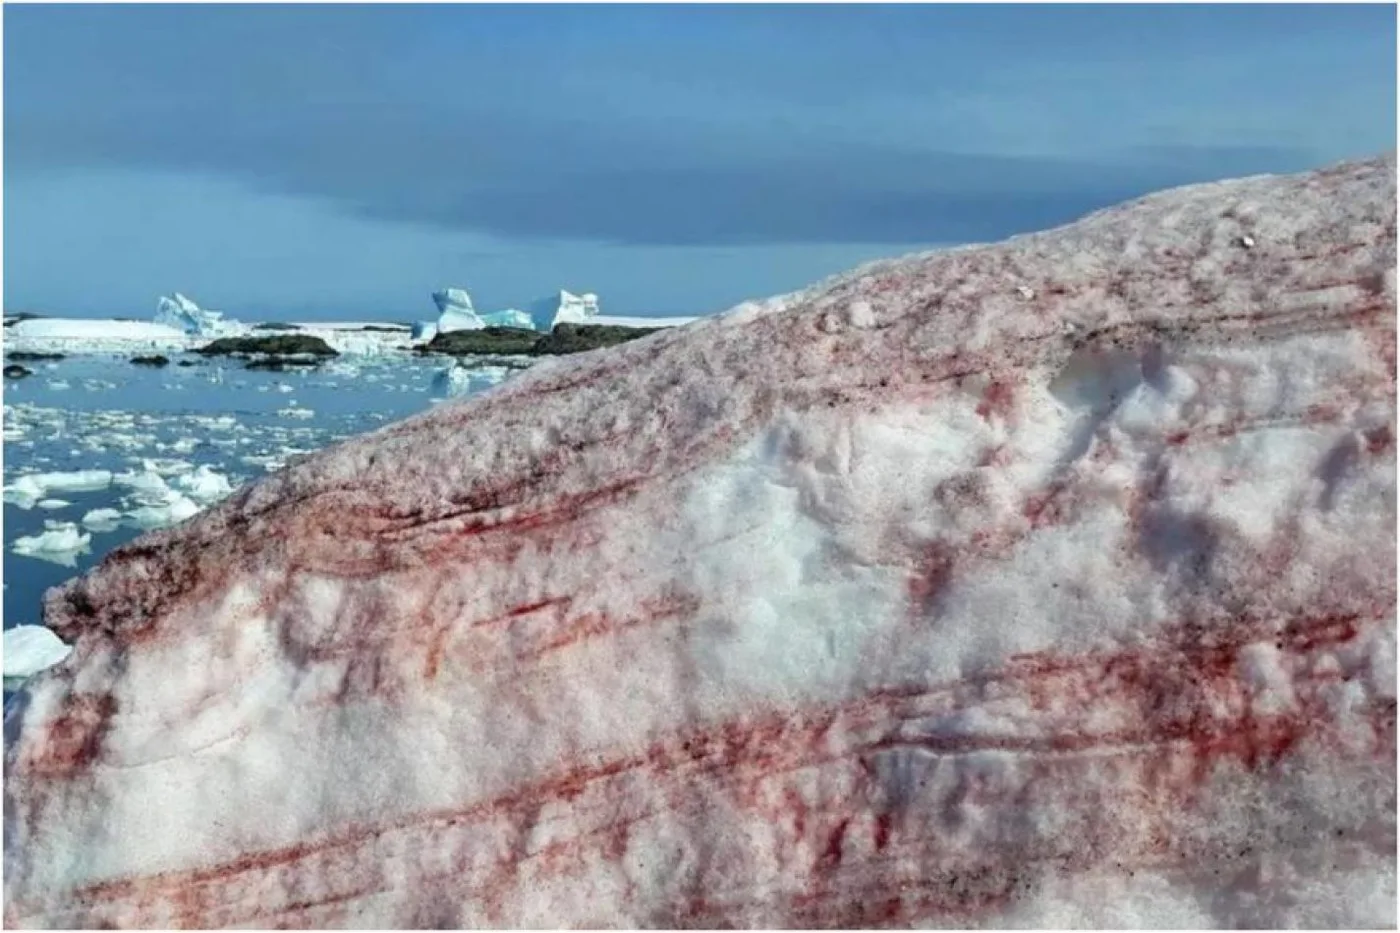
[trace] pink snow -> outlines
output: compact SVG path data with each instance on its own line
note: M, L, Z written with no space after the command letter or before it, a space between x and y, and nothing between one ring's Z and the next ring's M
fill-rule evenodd
M145 536L47 598L45 621L75 651L29 685L7 728L5 920L15 926L707 927L728 926L1393 926L1395 922L1396 164L1392 156L1298 176L1256 178L1165 192L1039 235L871 265L808 290L603 351L544 362L500 387L305 458L179 527Z

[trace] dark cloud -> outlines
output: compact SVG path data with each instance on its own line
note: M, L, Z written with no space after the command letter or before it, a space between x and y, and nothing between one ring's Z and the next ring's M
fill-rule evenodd
M991 239L1067 221L1098 207L1174 184L1256 172L1299 170L1310 165L1309 153L1279 149L1199 149L1140 152L1096 162L913 151L849 143L751 153L712 145L676 135L643 135L628 127L590 124L570 127L480 117L470 126L419 122L397 113L374 119L276 122L240 125L212 120L172 125L97 120L79 124L26 120L6 129L7 153L12 169L100 166L228 175L269 191L330 199L368 217L527 238L571 238L637 244L744 244L770 242L928 243Z
M305 9L207 9L6 12L6 169L19 173L74 168L116 168L212 174L280 193L324 198L364 216L524 238L572 238L633 244L924 243L990 239L1058 223L1107 204L1169 185L1247 173L1303 169L1317 160L1308 151L1263 147L1117 151L1079 160L983 155L870 142L802 125L772 97L735 98L747 119L729 124L722 114L688 112L688 98L650 92L644 75L599 78L610 64L589 46L589 33L556 26L546 42L538 21L521 12L474 45L460 35L435 43L434 18L454 15L450 9L377 14L348 7L335 19ZM739 62L702 61L671 75L693 81ZM616 115L608 91L641 103L630 116ZM808 83L819 80L819 58L795 61ZM880 46L871 45L858 73L874 73ZM595 97L575 84L590 76L600 83ZM849 76L832 72L830 88L847 86Z

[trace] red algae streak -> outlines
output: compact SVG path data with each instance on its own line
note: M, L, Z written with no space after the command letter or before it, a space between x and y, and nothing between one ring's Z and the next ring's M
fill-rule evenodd
M1382 160L1330 172L1168 193L1006 244L881 264L788 300L518 376L501 388L307 458L182 526L141 539L47 598L46 622L78 644L71 670L38 680L7 758L5 916L8 926L700 927L1091 926L1387 926L1395 915L1352 894L1395 885L1394 351L1376 336L1394 333L1394 161Z

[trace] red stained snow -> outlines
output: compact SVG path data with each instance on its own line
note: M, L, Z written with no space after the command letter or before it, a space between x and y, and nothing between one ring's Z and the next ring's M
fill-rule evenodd
M877 926L985 922L1054 875L1155 870L1186 878L1248 864L1255 847L1286 844L1265 834L1245 845L1215 813L1299 769L1334 769L1356 794L1394 795L1395 701L1383 690L1348 691L1375 676L1366 659L1393 632L1394 580L1339 583L1291 604L1273 589L1298 563L1296 513L1220 580L1177 572L1170 621L1080 651L1048 650L963 665L958 679L884 680L897 658L874 657L859 679L819 700L758 702L742 712L679 708L643 739L619 737L539 764L524 756L509 783L484 784L450 806L390 818L374 811L286 846L159 874L123 876L48 899L21 889L5 903L6 922L66 925L311 926L358 923L362 906L398 898L402 926L521 925L523 905L570 884L595 913L559 922L653 926ZM527 694L551 677L583 677L604 697L613 686L589 659L646 638L685 640L710 595L593 560L617 538L636 545L628 559L664 567L675 556L644 551L670 520L684 481L794 412L857 416L957 396L987 422L1009 421L1031 376L1090 344L1158 365L1175 343L1265 346L1273 340L1343 331L1362 335L1355 370L1308 394L1298 412L1246 417L1225 369L1219 375L1225 419L1175 424L1161 434L1162 458L1183 458L1249 431L1298 426L1339 431L1363 402L1395 399L1394 298L1372 265L1394 259L1394 222L1361 243L1302 236L1218 259L1264 296L1242 308L1191 277L1197 246L1187 237L1157 239L1137 265L1114 264L1122 250L1100 244L1103 272L1077 278L1018 246L964 251L835 286L828 303L620 347L381 432L382 458L346 444L331 471L315 456L188 524L119 550L90 577L50 596L46 620L66 638L87 631L129 651L151 650L213 617L230 581L258 581L258 606L233 621L274 626L278 650L297 665L341 665L321 704L412 708L406 700L491 672L502 704L516 703L549 724L576 711L544 709ZM993 515L960 538L951 529L880 556L905 573L906 618L889 626L911 646L937 625L949 589L1013 556L1029 537L1072 523L1118 449L1110 441L994 514L985 474L1015 464L1014 444L989 446L977 467L931 492L940 515ZM7 814L41 835L48 794L78 793L107 766L103 746L124 721L112 694L72 692L38 735L26 735L7 778ZM1131 540L1120 557L1141 573L1153 534L1205 554L1222 532L1196 516L1164 514L1165 465L1122 494ZM1392 422L1349 434L1322 467L1336 476L1394 452ZM515 578L527 554L592 570L574 589ZM880 328L845 331L833 310L858 297L879 305ZM325 577L346 589L333 609L301 604L297 580ZM1299 181L1304 195L1348 183L1356 169ZM1000 330L980 325L989 295L1013 307ZM1102 313L1068 338L1059 323L1089 307ZM547 426L556 433L543 447L509 439ZM391 581L414 598L401 605L373 590ZM1255 667L1265 655L1280 684L1264 685ZM492 580L488 599L461 581ZM1104 608L1084 604L1086 630ZM976 625L1005 625L990 611Z

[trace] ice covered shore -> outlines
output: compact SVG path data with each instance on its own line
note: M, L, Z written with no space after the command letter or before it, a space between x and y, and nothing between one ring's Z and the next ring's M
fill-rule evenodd
M805 291L607 350L543 363L484 396L465 399L303 459L175 529L147 535L47 599L45 621L74 653L31 682L7 725L5 918L9 926L886 926L1393 926L1395 922L1395 451L1396 197L1394 156L1298 176L1257 178L1164 192L1038 236L874 264Z

